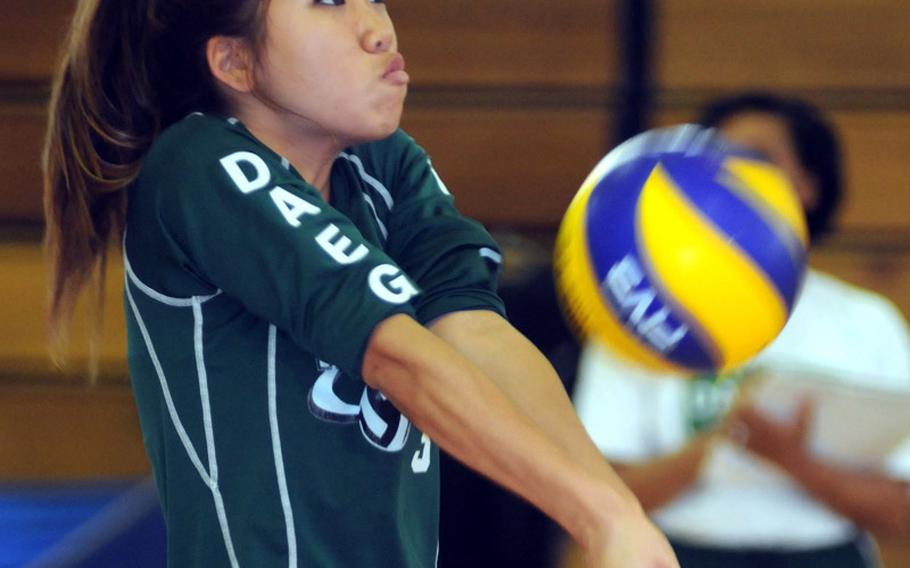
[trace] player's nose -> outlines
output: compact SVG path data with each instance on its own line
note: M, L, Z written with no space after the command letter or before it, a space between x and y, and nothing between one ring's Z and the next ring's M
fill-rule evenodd
M396 44L396 37L393 25L386 11L378 9L370 2L367 8L361 11L360 22L360 39L362 48L369 53L381 53L395 50Z

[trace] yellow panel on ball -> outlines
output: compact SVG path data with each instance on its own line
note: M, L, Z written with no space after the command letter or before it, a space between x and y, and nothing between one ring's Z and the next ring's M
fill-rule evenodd
M687 314L691 331L702 335L702 340L721 370L739 365L754 354L779 332L786 320L786 308L775 287L749 257L723 236L681 193L662 166L658 163L645 183L641 193L637 215L640 246L646 265L653 271L655 286L660 287L677 309ZM748 329L744 329L743 322L748 322Z

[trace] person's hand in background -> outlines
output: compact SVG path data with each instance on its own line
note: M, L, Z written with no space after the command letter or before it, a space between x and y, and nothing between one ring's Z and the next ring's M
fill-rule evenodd
M879 535L906 535L910 530L910 493L906 482L888 477L884 472L875 469L857 468L826 461L810 451L809 438L815 408L811 400L803 399L799 404L793 416L788 420L771 418L752 405L744 403L732 410L725 428L727 436L743 447L780 467L807 491L829 507Z
M792 474L810 458L807 447L808 435L814 413L814 405L810 399L803 399L799 403L793 416L788 419L779 419L770 417L750 403L740 405L733 409L726 422L726 431L732 440L759 456L779 466Z

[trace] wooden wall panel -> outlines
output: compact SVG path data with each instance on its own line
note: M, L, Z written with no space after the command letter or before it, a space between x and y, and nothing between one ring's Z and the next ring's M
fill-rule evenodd
M43 80L49 77L57 59L59 49L65 37L76 0L4 0L2 4L2 16L0 16L0 81L6 80L25 81Z
M910 120L910 108L902 112L894 111L874 112L854 111L833 113L833 121L841 134L845 158L847 198L844 205L840 226L844 228L889 229L910 229Z
M579 85L604 85L616 81L617 57L614 50L616 0L584 0L567 4L550 0L506 0L478 3L452 2L433 2L425 0L397 0L388 6L396 27L402 52L405 56L415 85L431 84L460 85L537 84L564 86Z
M42 105L6 104L0 103L0 222L39 222L42 217L42 210L40 156L45 128L46 114Z
M778 0L666 0L657 3L656 48L655 52L656 82L665 89L738 88L749 86L772 88L802 88L893 89L910 87L910 10L903 0L858 1L854 0L793 0L785 2Z
M19 481L62 481L84 479L132 478L147 475L150 469L143 447L135 405L128 385L103 388L23 385L0 385L0 482Z
M488 84L492 83L577 84L603 84L613 81L616 59L610 39L616 36L615 19L615 0L583 0L572 4L569 10L561 3L548 0L506 0L476 4L428 2L424 0L397 0L388 7L398 30L401 47L418 84ZM49 76L69 22L76 0L5 0L0 25L0 80L37 80Z
M5 298L0 304L0 374L8 376L18 374L37 376L56 373L49 359L46 318L47 310L47 277L40 244L32 242L5 242L0 245L0 298ZM99 349L100 373L104 376L126 377L126 348L122 293L122 261L115 254L110 260L107 282L107 306ZM88 358L87 323L82 311L77 311L71 334L68 373L84 375Z
M492 197L464 196L468 209L492 221L542 223L557 220L552 204L564 205L565 195L602 151L601 139L606 139L601 107L606 98L595 94L615 79L615 1L583 0L569 8L547 0L512 0L474 5L469 9L462 4L402 0L390 5L417 94L425 86L444 97L423 94L421 108L408 114L420 140L441 149L440 137L454 144L453 153L471 157L470 176L446 150L439 165L454 163L454 182L469 193L490 183L504 189ZM43 100L25 104L19 96L0 101L0 222L42 222L39 157L45 124ZM8 15L0 25L0 82L40 81L47 77L75 0L11 0ZM576 103L568 110L543 113L521 95L529 87L537 87L538 103L559 107L567 90L575 89ZM503 108L494 112L472 99L472 93L496 91ZM526 196L528 191L558 193L556 197L533 201L510 199L515 194ZM588 102L577 105L578 89L587 93ZM502 150L518 144L516 153Z
M581 183L603 154L608 117L605 111L578 109L540 108L467 109L453 108L417 108L406 112L404 126L431 155L434 165L453 194L462 212L489 224L555 226Z

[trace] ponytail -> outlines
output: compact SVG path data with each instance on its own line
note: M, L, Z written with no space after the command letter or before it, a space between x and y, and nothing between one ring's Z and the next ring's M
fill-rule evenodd
M50 300L49 319L52 358L58 363L62 361L69 321L81 291L88 285L96 290L90 306L98 319L92 324L92 344L96 343L103 306L103 282L109 245L122 236L126 207L126 188L137 176L141 159L157 132L158 122L149 101L141 34L132 34L138 13L148 2L133 0L129 2L89 0L78 4L64 52L53 82L48 125L42 161L44 175L45 249L50 271ZM133 14L117 14L130 4Z
M142 159L161 129L193 110L222 110L222 105L207 65L204 45L215 34L249 37L257 47L264 34L264 0L224 0L201 3L196 0L80 0L52 84L48 124L42 158L46 229L44 245L50 273L49 321L51 354L56 363L62 363L72 313L82 291L87 287L94 290L89 307L97 318L92 324L92 353L97 342L104 299L103 289L108 250L123 238L128 188L138 175Z

